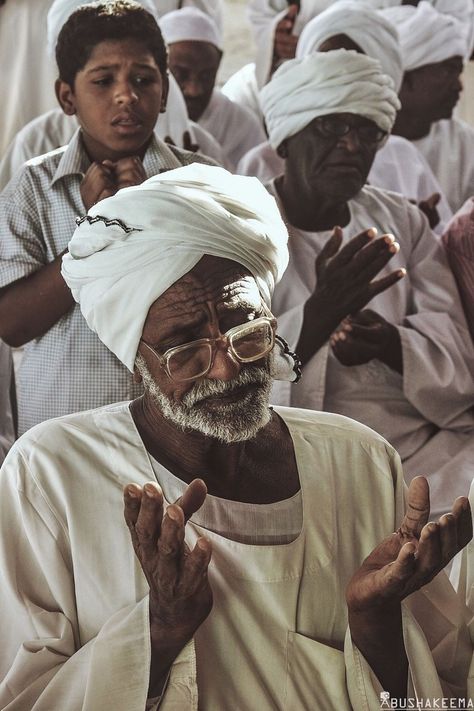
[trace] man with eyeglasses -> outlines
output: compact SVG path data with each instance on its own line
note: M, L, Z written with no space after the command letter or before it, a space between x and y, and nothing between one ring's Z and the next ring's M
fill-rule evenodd
M261 93L271 143L285 158L285 173L269 184L289 228L290 264L275 292L272 304L281 332L303 361L302 387L277 386L274 402L341 413L371 426L388 439L401 455L407 481L420 471L427 472L433 493L432 506L437 515L448 511L452 495L468 494L474 456L474 354L459 296L443 250L422 213L402 196L364 184L377 150L391 130L399 104L388 77L380 72L379 62L354 51L340 49L286 62Z
M428 526L429 498L426 480L420 476L410 487L406 517L400 463L394 450L377 434L338 415L269 407L269 389L273 378L295 379L296 360L275 334L276 322L269 309L272 291L287 264L287 233L273 199L256 179L233 176L220 168L192 167L164 173L99 203L80 221L63 262L63 273L90 327L145 386L143 398L42 423L17 440L0 473L0 622L2 633L0 700L1 708L136 711L147 709L207 711L377 708L381 688L396 696L406 696L408 677L422 697L465 693L472 650L462 616L468 614L438 572L473 536L468 499L458 498L450 515ZM420 619L429 608L430 622Z

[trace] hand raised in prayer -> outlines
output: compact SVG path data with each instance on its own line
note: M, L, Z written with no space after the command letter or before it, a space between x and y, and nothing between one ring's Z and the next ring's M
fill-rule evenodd
M331 335L330 344L334 354L341 363L346 366L352 366L364 364L373 359L377 359L385 363L395 371L403 374L403 360L400 336L397 328L374 311L366 309L344 319L337 330Z
M440 517L438 521L428 523L430 512L429 485L425 477L420 476L413 479L408 489L407 510L400 528L381 542L368 556L353 576L347 588L346 597L349 610L356 613L367 613L399 603L409 595L430 582L472 538L473 532L471 512L469 501L466 497L459 497L455 501L451 512Z
M425 200L420 201L418 204L419 209L424 213L428 220L431 229L433 229L439 224L440 220L440 216L438 211L437 206L442 196L438 193L434 193Z
M437 522L429 523L430 505L428 481L423 477L417 477L409 484L406 514L399 529L387 537L372 551L352 577L346 590L350 629L352 641L363 655L380 681L382 687L398 698L405 697L408 666L402 628L401 601L430 582L471 539L473 534L471 512L468 499L460 496L454 503L451 513L442 516ZM376 515L375 511L368 510L367 515Z
M85 175L81 183L80 190L81 196L86 212L96 203L105 198L115 194L117 190L114 171L107 160L102 163L92 163Z
M163 511L163 498L161 490L156 482L149 482L142 488L136 484L129 484L124 489L124 517L131 534L133 546L150 588L149 599L150 626L152 649L157 659L155 672L159 677L170 665L211 611L213 599L207 573L211 555L211 544L205 537L199 538L192 552L184 542L186 521L202 506L208 491L202 480L196 479L189 485L180 499Z
M282 60L291 59L295 57L298 37L292 33L299 8L297 4L290 4L288 10L284 17L276 24L274 39L274 57L277 61Z
M117 161L112 164L115 172L115 179L117 187L117 191L123 188L138 185L144 182L147 178L142 160L137 156L130 156Z
M366 230L352 239L341 249L343 234L341 227L335 227L332 235L316 259L316 274L317 278L315 290L305 304L303 326L296 350L304 365L325 342L346 316L359 312L375 295L389 288L406 275L404 269L397 269L379 280L371 281L399 250L399 246L391 235L383 235L376 240L377 231L373 229Z

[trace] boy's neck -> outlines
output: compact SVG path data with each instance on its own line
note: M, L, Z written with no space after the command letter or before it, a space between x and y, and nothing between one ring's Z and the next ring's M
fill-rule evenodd
M101 163L105 160L116 162L128 157L137 156L143 161L145 155L152 139L152 135L142 147L134 152L126 152L128 151L119 152L109 149L106 146L98 145L86 135L81 128L81 137L82 145L91 163Z

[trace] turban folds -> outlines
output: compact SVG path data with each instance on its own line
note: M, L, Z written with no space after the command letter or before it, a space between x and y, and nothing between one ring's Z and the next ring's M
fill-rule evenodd
M398 93L402 82L403 70L401 53L397 30L393 24L371 7L358 0L342 0L312 19L304 28L299 38L296 51L296 57L300 58L317 51L324 42L335 35L343 34L350 38L368 56L379 60L383 71L391 77Z
M124 189L93 206L86 217L82 218L69 244L69 252L63 257L62 274L90 327L110 350L132 371L139 342L149 308L156 299L197 264L204 255L212 255L233 260L245 267L255 278L262 295L269 305L275 284L281 277L288 261L287 233L274 200L257 179L232 175L223 169L197 163L155 176L140 185Z
M428 64L438 63L454 56L460 56L464 58L468 52L467 31L460 21L449 15L438 11L428 2L422 0L418 6L401 6L391 8L381 11L382 15L395 25L399 34L402 55L405 71L409 71Z
M215 22L210 16L195 7L187 7L165 14L160 21L160 26L165 40L167 44L171 44L184 41L196 41L207 42L222 50L222 38Z
M287 138L299 132L316 117L337 113L352 113L373 120L382 130L390 132L400 105L391 78L382 73L380 63L376 60L356 52L342 49L324 53L316 53L302 58L287 61L277 70L271 80L260 92L260 101L265 118L271 144L275 149Z

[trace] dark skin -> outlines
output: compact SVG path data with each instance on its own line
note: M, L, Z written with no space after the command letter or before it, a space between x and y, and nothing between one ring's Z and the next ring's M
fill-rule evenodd
M207 42L189 41L184 41L169 44L169 67L183 94L190 119L197 122L209 104L215 84L217 73L223 53L215 46Z
M146 390L144 396L131 404L131 412L139 433L148 451L175 474L189 484L182 498L165 509L161 490L155 481L141 487L130 483L124 489L124 513L134 548L150 588L149 604L151 645L150 697L160 693L170 665L212 610L212 593L207 574L212 553L210 542L203 536L191 551L184 542L186 522L202 505L207 493L239 501L259 503L278 501L294 494L300 487L292 440L285 425L276 414L253 440L227 445L195 432L177 429L165 419ZM424 528L430 510L426 481L422 479L410 487L408 513L400 530L381 543L356 572L346 590L352 638L376 673L384 689L399 697L405 696L407 665L400 620L400 601L429 581L470 538L470 514L467 499L457 500L452 515ZM215 337L234 325L260 316L261 300L255 281L245 269L233 262L206 256L191 272L177 282L151 306L144 326L143 339L163 353L169 346L203 337ZM141 352L156 383L169 398L179 401L192 385L170 380L157 359L144 347ZM218 346L213 366L205 378L231 381L245 365L236 362L226 348ZM219 407L212 397L206 407ZM415 548L418 552L417 560L411 554ZM391 646L385 643L390 632Z
M168 88L167 78L163 78L153 56L134 40L100 42L93 50L89 59L76 76L73 87L58 80L56 87L57 96L63 110L67 115L76 115L81 126L84 146L91 163L81 185L81 194L86 211L99 200L114 194L122 187L139 184L146 179L142 159L150 141L159 112L165 108ZM18 347L44 334L74 306L74 300L60 273L62 255L27 277L22 278L0 290L0 337L11 346Z
M361 54L366 54L351 38L344 34L337 34L324 41L318 48L318 52L327 52L339 49L353 50ZM426 216L432 229L433 229L440 223L440 216L436 207L441 197L438 193L434 193L425 200L420 201L417 205ZM417 201L412 201L415 205Z
M359 116L341 114L354 124L354 129L340 139L320 135L316 121L312 122L301 131L285 141L283 145L287 155L284 175L277 179L276 184L288 221L297 228L314 232L332 229L335 224L345 226L351 221L347 202L357 194L365 183L376 152L376 145L366 145L360 140L356 128L372 122ZM359 311L376 295L389 288L404 276L404 270L397 270L378 280L373 279L399 249L392 236L384 235L376 240L374 231L368 230L354 238L341 249L343 233L338 226L315 262L317 280L314 292L305 304L304 319L297 350L304 365L325 343L344 318ZM395 363L397 370L402 368L401 346L397 329L389 323L391 349L382 354L384 359Z
M392 132L411 140L416 140L428 135L432 124L437 121L450 118L457 103L462 89L461 74L463 70L463 62L461 57L454 56L441 62L425 65L405 73L401 90L399 94L402 106L398 113Z

